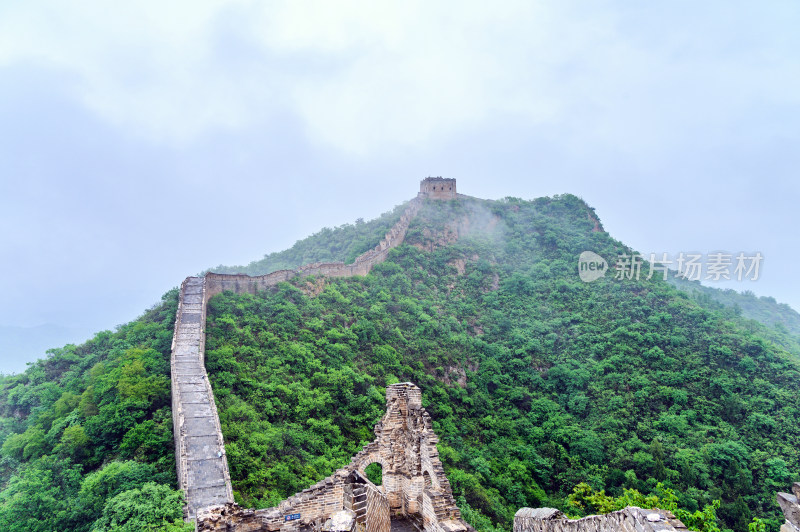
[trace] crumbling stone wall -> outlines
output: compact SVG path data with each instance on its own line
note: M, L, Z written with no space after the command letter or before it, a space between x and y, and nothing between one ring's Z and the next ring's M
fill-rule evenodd
M412 383L399 383L387 387L387 412L375 426L376 439L354 456L348 465L311 487L280 503L277 507L261 510L243 509L231 504L206 509L198 515L198 530L202 532L273 531L285 532L319 530L326 520L338 511L345 509L354 511L359 518L365 517L368 531L385 532L388 517L413 519L427 532L466 532L471 529L462 519L443 471L435 445L438 440L432 430L430 417L421 404L421 390ZM364 469L374 461L383 465L382 486L374 486L365 478ZM425 476L435 480L435 486L425 486Z
M655 532L671 532L689 529L668 511L656 509L647 510L636 507L628 507L622 510L602 515L594 515L575 520L567 519L563 513L558 510L550 508L522 508L516 512L514 519L513 532Z
M421 390L411 383L391 385L387 390L387 413L375 428L376 440L364 447L352 460L351 465L363 473L367 466L374 462L380 463L382 467L383 488L389 502L392 515L407 515L420 514L426 524L460 518L460 512L455 504L449 482L445 475L436 446L438 438L433 431L430 417L421 405ZM423 506L427 497L431 511L425 512ZM429 480L426 487L426 473Z
M339 469L331 476L283 501L275 508L256 510L242 508L235 504L208 507L197 513L197 530L204 532L239 532L276 531L280 530L284 532L320 530L329 516L343 508L345 486L350 484L348 477L350 473L344 469Z

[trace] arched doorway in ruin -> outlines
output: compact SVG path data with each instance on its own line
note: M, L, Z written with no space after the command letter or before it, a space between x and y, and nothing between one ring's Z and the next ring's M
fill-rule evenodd
M364 476L378 488L382 488L383 480L383 467L381 463L376 461L369 464L364 468Z

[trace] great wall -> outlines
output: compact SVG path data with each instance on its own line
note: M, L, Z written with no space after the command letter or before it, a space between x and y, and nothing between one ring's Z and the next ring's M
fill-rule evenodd
M208 273L203 277L189 277L182 283L172 345L171 368L172 408L178 483L186 498L185 517L195 521L197 531L210 532L300 531L359 532L419 531L434 532L466 532L474 529L462 519L440 461L430 417L422 406L420 389L410 382L387 386L387 412L375 428L376 439L332 475L272 508L256 510L242 508L235 504L219 418L204 362L206 312L209 298L224 291L253 294L294 278L307 276L346 277L367 275L375 265L384 261L392 249L403 243L409 225L426 199L450 200L462 197L456 190L456 179L428 178L421 181L419 194L409 202L402 216L376 247L357 257L353 263L317 263L254 277L241 274L232 275ZM629 507L621 511L575 520L567 519L560 511L548 508L521 508L514 517L514 532L653 532L687 530L670 512ZM793 494L779 493L777 497L787 519L780 532L800 532L800 483L794 483ZM374 462L382 466L382 485L376 486L368 480L364 469Z

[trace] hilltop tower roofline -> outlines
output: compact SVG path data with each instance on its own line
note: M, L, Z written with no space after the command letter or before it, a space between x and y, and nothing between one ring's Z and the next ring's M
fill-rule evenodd
M457 198L456 179L452 178L444 178L440 177L427 177L420 182L420 189L419 196L434 199L439 199L448 200Z

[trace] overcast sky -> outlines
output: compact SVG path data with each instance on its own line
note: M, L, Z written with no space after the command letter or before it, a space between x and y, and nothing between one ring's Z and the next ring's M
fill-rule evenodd
M590 203L612 235L642 252L761 252L764 257L759 281L731 284L800 308L798 208L800 190L800 2L634 2L374 2L143 1L120 3L89 1L0 2L0 341L44 324L62 335L47 339L54 347L134 319L189 275L219 264L242 264L283 248L323 227L372 218L417 194L419 179L431 175L457 178L459 192L483 198L522 197L574 193ZM24 355L7 348L0 356L0 372L24 369Z

